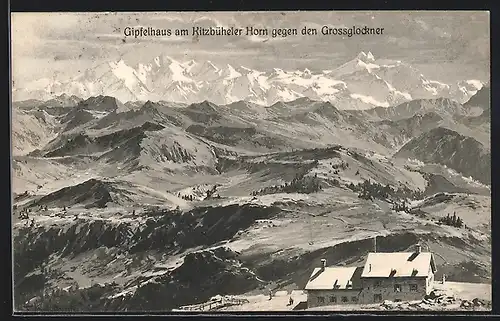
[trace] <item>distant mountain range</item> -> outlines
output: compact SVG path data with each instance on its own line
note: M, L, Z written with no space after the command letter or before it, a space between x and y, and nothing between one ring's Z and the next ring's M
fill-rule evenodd
M240 66L218 66L209 61L192 61L181 62L164 55L157 57L152 61L130 66L123 60L104 63L87 70L67 81L44 79L37 80L22 88L13 88L14 101L33 99L47 101L62 94L79 97L86 99L93 96L112 96L124 103L131 101L166 101L191 104L207 100L216 104L228 104L244 100L253 103L267 106L280 102L288 102L304 97L314 100L331 102L340 110L364 110L376 107L387 107L418 99L448 98L463 104L485 84L477 80L465 80L450 84L446 84L428 79L415 67L398 60L377 59L370 53L361 52L357 57L334 69L313 72L308 69L289 71L276 68L266 71L260 71Z

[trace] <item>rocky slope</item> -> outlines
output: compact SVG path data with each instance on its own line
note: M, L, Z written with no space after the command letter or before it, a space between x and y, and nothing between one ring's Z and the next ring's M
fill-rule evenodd
M465 175L476 179L485 184L490 184L491 180L491 158L489 148L484 146L473 138L463 136L451 130L440 127L431 130L413 139L403 146L394 156L417 159L427 163L436 163L444 165L453 169Z

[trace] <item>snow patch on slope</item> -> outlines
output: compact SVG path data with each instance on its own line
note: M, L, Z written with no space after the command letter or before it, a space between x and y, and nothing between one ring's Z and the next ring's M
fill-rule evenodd
M366 96L361 94L351 94L350 96L355 99L358 99L367 104L383 107L388 107L390 106L388 102L385 101L383 102L378 101L374 98L370 96Z

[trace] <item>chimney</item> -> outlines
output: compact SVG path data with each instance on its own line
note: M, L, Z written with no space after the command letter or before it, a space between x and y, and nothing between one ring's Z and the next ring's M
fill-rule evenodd
M322 267L323 269L326 268L326 259L321 259Z
M417 254L421 253L421 245L420 244L416 244L416 250L415 250Z
M369 265L369 272L371 272L371 269L372 265L370 263Z
M376 254L377 250L377 236L374 237L374 243L373 241L374 245L374 251Z

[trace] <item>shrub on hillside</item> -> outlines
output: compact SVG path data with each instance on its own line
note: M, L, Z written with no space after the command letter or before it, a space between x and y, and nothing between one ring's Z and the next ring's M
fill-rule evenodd
M463 220L458 216L457 216L455 212L454 212L453 216L450 216L449 212L446 217L441 218L438 222L442 224L459 228L463 227Z
M392 188L389 184L383 185L376 182L372 182L369 180L364 180L363 183L354 184L352 182L346 186L353 191L358 193L358 197L364 199L371 200L376 199L385 200L392 199L398 201L408 199L420 199L423 197L423 193L420 191L414 191L410 189L405 186L401 188Z
M301 193L308 194L318 192L322 190L321 182L317 177L317 175L311 176L301 176L297 175L291 182L285 182L284 184L278 185L269 186L258 190L251 193L252 196L271 194L282 193Z

